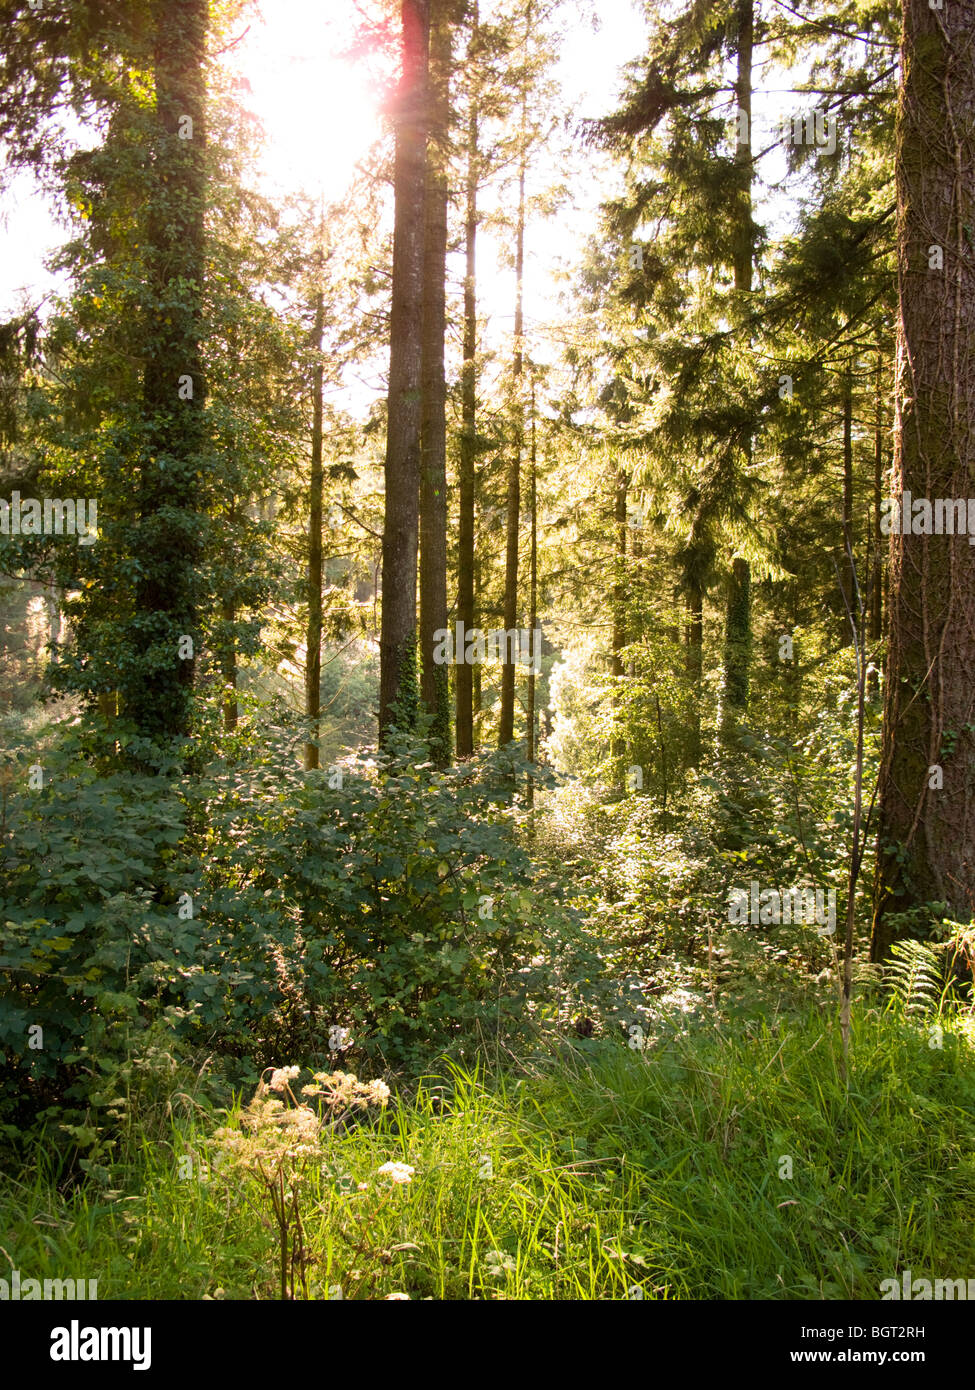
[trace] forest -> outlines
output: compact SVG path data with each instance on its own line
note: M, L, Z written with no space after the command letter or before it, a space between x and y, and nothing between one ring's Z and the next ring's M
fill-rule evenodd
M42 1304L54 1360L110 1360L80 1301L198 1305L335 1301L644 1301L680 1318L676 1303L792 1305L783 1360L822 1359L922 1362L937 1346L881 1340L886 1327L922 1322L917 1305L975 1297L975 0L222 0L0 0L0 1299Z

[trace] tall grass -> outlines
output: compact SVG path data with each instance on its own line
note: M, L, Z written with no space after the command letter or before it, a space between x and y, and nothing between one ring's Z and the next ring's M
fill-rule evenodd
M611 1042L592 1042L490 1078L455 1068L396 1097L379 1117L332 1136L306 1176L302 1205L311 1297L445 1299L876 1299L881 1280L909 1267L916 1277L969 1277L975 1199L975 1047L969 1025L942 1021L942 1047L932 1047L930 1029L894 1010L854 1014L849 1086L841 1080L839 1037L818 1012L771 1027L758 1021L730 1033L707 1028L641 1054ZM261 1205L259 1185L200 1169L209 1133L235 1119L188 1100L139 1138L136 1112L129 1147L113 1173L115 1188L59 1190L58 1141L40 1142L30 1174L6 1183L0 1203L0 1258L25 1277L98 1278L99 1298L272 1298L278 1288L274 1231ZM377 1171L390 1160L413 1166L411 1182L393 1185Z

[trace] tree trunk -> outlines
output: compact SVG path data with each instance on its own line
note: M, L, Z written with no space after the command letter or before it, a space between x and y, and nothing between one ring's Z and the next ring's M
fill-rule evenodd
M753 264L752 198L753 161L751 131L753 46L754 40L754 0L739 0L737 19L737 65L735 89L736 99L742 118L738 120L735 160L739 173L737 238L733 263L735 290L749 292L752 287Z
M536 638L537 616L537 462L535 400L535 385L533 377L531 394L530 451L530 540L529 603L529 636L531 663L527 680L527 760L530 765L534 763L536 756L536 682L535 665L540 659L540 637ZM526 804L530 810L534 805L534 779L530 771L527 780Z
M623 737L623 687L624 667L622 652L627 643L626 586L627 540L627 496L629 479L625 470L618 466L615 471L614 504L615 573L612 595L612 638L611 671L614 682L613 705L613 734L611 748L614 782L622 782L624 775L622 764L625 756L625 741Z
M402 0L402 69L395 114L394 197L395 204L387 432L385 464L385 513L382 552L382 596L379 731L384 744L395 721L407 729L416 721L416 602L421 420L425 178L429 30L430 24L429 0Z
M737 556L733 562L729 583L726 611L724 717L726 728L734 729L736 713L746 708L748 699L751 645L751 610L750 567L745 559Z
M868 568L868 625L867 630L868 654L871 658L867 676L867 698L874 702L879 696L879 673L876 663L883 632L884 545L882 540L881 515L884 446L883 439L884 411L883 384L883 353L878 343L876 358L875 384L874 463L870 523L870 558Z
M222 707L224 732L231 733L236 730L238 722L238 706L237 695L238 673L236 630L237 611L234 592L231 587L220 600L221 625L218 657L222 688ZM229 533L233 535L239 520L237 498L231 498L227 519Z
M57 664L59 660L59 648L62 637L61 592L55 579L50 579L46 586L45 601L48 618L49 638L51 649L50 659L52 666Z
M475 622L474 587L475 475L477 451L476 366L477 336L476 263L476 242L478 221L477 202L479 175L479 115L476 100L472 98L468 121L465 223L466 262L464 288L463 361L461 383L462 409L459 472L458 589L457 615L465 633L473 629ZM474 749L474 693L473 668L461 659L455 670L456 726L456 753L459 758L472 756ZM472 34L468 53L477 43L478 15L476 2L472 17Z
M523 368L523 300L525 167L523 158L520 169L518 215L516 242L516 301L514 326L515 348L513 367L513 387L515 419L507 479L506 543L503 627L509 633L517 627L521 452L523 444L523 422L518 394ZM514 739L515 666L512 660L511 643L506 641L502 671L500 705L499 746L504 747Z
M847 364L844 374L842 400L843 424L843 489L842 542L839 572L842 577L844 605L841 645L852 645L853 633L849 625L848 612L853 615L854 621L858 623L856 584L853 555L854 534L853 451L852 437L853 399L852 360Z
M435 4L430 44L432 138L428 140L425 201L425 220L420 512L420 639L423 703L435 719L431 730L431 748L435 761L443 766L449 761L451 741L448 666L434 662L435 632L447 629L446 569L447 565L446 394L444 359L448 185L447 180L448 92L451 63L451 34L443 3Z
M482 685L483 677L483 667L481 663L477 663L472 666L473 682L472 701L473 707L474 743L479 744L482 730L481 718L483 709ZM483 579L481 557L475 547L474 560L474 619L476 624L481 610L481 599L483 587Z
M517 619L520 500L520 466L524 435L523 412L520 397L524 343L523 309L528 86L526 77L522 92L520 129L519 176L515 261L516 289L514 324L514 352L512 374L512 390L515 419L507 482L506 549L503 624L508 634L517 627ZM503 748L514 739L515 669L511 641L505 641L500 701L499 746ZM531 22L532 7L529 2L526 11L526 45Z
M926 0L904 0L900 97L897 120L896 171L898 217L899 316L895 395L894 467L895 497L933 500L969 497L975 470L975 260L970 229L975 225L975 0L951 0L935 11ZM975 901L975 609L975 549L964 535L892 534L889 621L882 759L878 792L878 858L871 957L884 960L898 931L892 915L926 903L941 902L955 919L969 921ZM929 247L942 247L943 269L929 268ZM936 786L932 767L943 768L943 787Z
M881 522L881 511L883 472L883 436L884 414L883 377L883 354L878 346L875 389L874 468L873 491L873 526L874 552L871 580L870 615L869 635L872 647L877 645L882 638L883 557Z
M308 613L306 639L305 712L309 725L309 739L306 743L304 764L307 771L320 767L319 739L320 729L323 552L323 370L322 351L324 324L324 293L320 287L316 293L313 341L315 356L312 382L313 414L310 485L309 500L309 552L307 578Z
M156 177L145 220L148 276L143 383L146 441L140 472L136 548L140 564L129 643L142 658L120 664L119 692L126 716L147 736L180 737L189 733L192 713L195 653L198 644L196 574L200 559L200 532L196 517L200 509L199 468L203 450L205 386L200 349L205 254L206 146L204 65L208 27L208 0L157 0L153 3L155 106L152 155ZM151 679L147 678L145 653L151 648L156 657Z
M703 587L699 584L693 584L688 593L689 620L686 631L686 662L690 701L688 728L688 767L697 768L700 764L702 751L701 738L701 711L703 676Z
M752 188L753 169L751 132L754 23L754 0L740 0L738 12L736 99L744 118L737 121L738 135L736 157L740 177L738 234L733 266L735 290L747 295L752 290L753 270ZM725 682L722 715L722 738L726 743L734 741L738 720L748 703L751 651L750 565L740 556L733 560L726 607ZM744 469L751 468L752 442L749 437L742 449Z

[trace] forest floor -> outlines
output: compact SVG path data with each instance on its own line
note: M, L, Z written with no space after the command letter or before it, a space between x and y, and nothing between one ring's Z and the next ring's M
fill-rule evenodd
M309 1135L292 1130L315 1066L310 1055L272 1055L276 1068L293 1067L289 1107L283 1087L252 1101L254 1082L231 1085L217 1055L183 1047L162 1016L141 1032L118 1023L92 1037L86 1112L52 1106L27 1135L0 1124L16 1151L0 1187L0 1262L23 1279L97 1278L99 1299L397 1299L878 1299L887 1278L967 1278L975 1207L975 1025L970 1002L951 1002L935 981L938 945L918 946L883 987L871 969L858 969L848 1060L838 1027L836 941L804 926L732 927L724 906L729 881L795 882L800 870L785 811L803 795L816 802L819 831L803 808L802 853L820 854L820 882L843 872L820 757L809 757L806 785L767 792L745 816L740 796L729 813L696 791L665 825L649 797L607 802L573 784L542 798L537 820L518 825L533 859L513 866L508 841L485 838L478 865L499 854L515 920L541 919L513 970L527 1007L518 1036L488 1007L448 1051L392 1066L354 1045L330 1056L348 1092L352 1072L389 1088L388 1104L324 1110ZM59 801L36 799L46 859L27 852L16 881L31 927L39 913L76 931L97 865L119 880L146 839L141 806L153 807L152 833L186 837L139 781L81 779L76 799L66 770ZM279 897L306 882L289 879L308 815L318 832L330 823L326 790L306 808L304 774L272 763L246 776L260 836L229 867L263 856ZM411 772L408 793L371 802L368 783L349 785L370 835L394 809L440 816L443 834L472 835L472 821L452 786L423 790ZM451 948L449 909L405 874L402 939L430 918L447 936L424 935L409 962L418 970ZM213 925L210 940L227 940L231 986L249 938ZM331 848L307 870L313 893L321 895L335 855ZM391 865L416 832L409 815L383 852ZM338 867L375 864L378 842L367 837L367 851L345 850ZM33 887L34 863L56 863L58 897L46 878ZM97 997L88 1013L127 1007L125 994ZM448 995L434 993L422 1025L432 1029ZM97 934L83 948L110 961ZM224 841L242 833L240 819L224 828ZM863 958L865 921L859 913L857 947ZM29 811L22 835L38 835Z
M916 1277L966 1277L975 1207L975 1036L962 1023L942 1028L941 1048L930 1047L929 1026L871 1008L854 1019L848 1084L842 1079L839 1031L819 1010L769 1026L757 1018L730 1029L706 1028L638 1051L615 1039L581 1040L526 1065L512 1062L481 1075L453 1067L393 1096L379 1116L328 1138L325 1162L296 1160L305 1273L294 1282L297 1297L448 1299L877 1299L882 1281L910 1268ZM112 1169L114 1187L59 1190L55 1178L59 1136L40 1137L33 1175L8 1183L0 1207L0 1254L24 1277L98 1277L100 1298L183 1299L280 1297L278 1229L268 1191L257 1176L213 1172L207 1142L218 1125L239 1123L172 1079L134 1115Z

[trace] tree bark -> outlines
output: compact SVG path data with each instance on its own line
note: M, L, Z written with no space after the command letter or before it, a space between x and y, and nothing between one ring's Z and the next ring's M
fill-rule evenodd
M483 694L482 696L483 667L481 663L475 663L472 668L473 680L473 689L472 693L474 738L475 744L479 743L482 730ZM476 625L481 609L481 600L483 588L483 578L481 556L475 547L474 560L474 619Z
M529 635L531 663L527 679L527 703L526 712L527 734L527 760L530 766L536 761L536 685L535 662L540 660L540 636L536 648L538 551L537 546L537 452L535 406L535 385L533 377L531 390L530 453L530 538L529 581ZM527 778L526 803L529 809L534 808L534 779L530 770Z
M695 582L688 592L687 601L689 616L686 632L686 663L690 700L688 728L688 767L697 768L700 764L702 751L701 734L701 706L703 690L703 587Z
M853 556L854 552L854 480L852 430L853 414L852 361L847 364L844 375L842 403L843 417L843 488L842 545L840 572L843 577L844 607L842 645L852 645L853 634L850 628L847 610L853 615L854 621L858 622L856 584Z
M884 569L881 524L881 511L884 451L883 445L884 407L883 384L883 353L878 346L875 385L874 462L872 526L874 550L871 579L870 618L869 632L871 645L876 646L882 638L883 586ZM876 682L871 680L871 688L876 691Z
M224 599L221 605L221 615L226 635L222 650L220 667L223 686L223 699L222 706L224 731L230 733L236 730L238 723L238 709L237 690L238 672L237 651L233 633L236 620L236 610L232 599Z
M728 590L725 633L725 671L724 712L725 733L731 733L735 727L735 715L747 706L749 687L751 640L751 577L749 563L741 557L736 557L733 561Z
M446 302L445 293L448 207L447 154L451 34L443 0L433 0L430 48L431 130L427 146L425 220L420 512L420 640L423 702L434 718L431 734L431 748L435 761L444 766L449 759L451 743L448 666L434 662L435 632L447 629L446 567L447 563L446 392L444 357Z
M476 98L472 97L468 118L465 205L465 247L466 259L464 289L463 362L461 382L462 410L459 470L458 589L457 616L466 634L475 626L474 564L475 511L475 475L477 452L477 324L476 245L478 221L477 201L479 178L479 114ZM456 752L459 758L471 757L474 750L474 694L473 667L460 660L455 670ZM477 43L478 13L475 0L469 56Z
M324 369L321 355L324 329L324 292L320 287L316 293L313 338L315 357L312 381L313 416L309 504L309 552L307 578L308 615L306 637L305 712L309 725L309 738L305 746L304 766L308 770L320 767L319 741L320 731L323 552L323 389Z
M503 624L508 633L517 627L521 455L524 439L524 423L520 392L524 355L523 293L524 289L525 203L527 152L528 81L526 75L523 86L520 123L519 180L515 258L516 293L514 323L514 351L512 373L514 414L515 418L507 481L506 548ZM515 665L512 659L512 643L506 641L502 671L500 701L499 746L503 748L514 739ZM526 51L532 16L532 6L529 0L526 10Z
M623 678L625 673L622 653L628 641L626 605L627 595L626 575L627 555L627 496L629 479L626 470L617 465L614 481L614 532L615 548L614 581L612 593L612 637L611 670L614 682L613 705L613 734L611 748L614 781L622 782L624 774L622 765L625 755L625 742L623 736Z
M382 611L380 645L379 741L385 745L395 720L408 729L416 720L416 604L421 420L425 178L430 0L402 0L402 70L395 115L394 196L395 203L387 431L385 465L385 513L382 552Z
M733 266L735 289L744 295L751 293L753 276L752 184L753 166L751 133L754 26L754 0L740 0L738 11L737 69L735 90L738 106L745 118L738 121L736 157L740 177L738 234ZM741 556L734 558L729 583L726 612L725 683L722 711L722 737L726 742L734 740L739 715L747 708L751 657L751 606L750 565ZM744 468L749 469L752 459L752 442L750 438L745 441L742 451Z
M975 472L975 259L971 229L975 224L975 0L951 0L936 11L924 0L904 0L896 154L899 304L894 441L895 499L967 498ZM882 758L878 792L878 855L871 957L883 961L899 931L894 914L928 903L942 903L956 920L969 921L975 899L975 645L975 550L965 535L891 534L889 624ZM930 268L929 247L942 247L943 269ZM943 788L932 787L931 767L943 767Z

